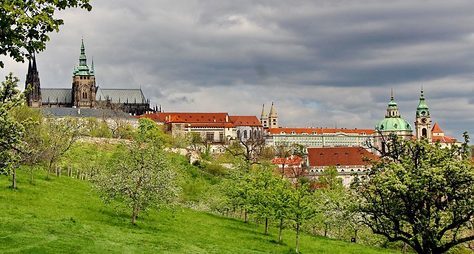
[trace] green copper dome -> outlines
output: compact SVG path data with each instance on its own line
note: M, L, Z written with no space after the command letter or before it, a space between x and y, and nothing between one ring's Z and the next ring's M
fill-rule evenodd
M375 129L379 131L412 131L412 127L411 126L407 121L400 117L401 118L386 118L381 121L376 125Z
M406 120L402 118L399 112L397 103L395 102L393 94L393 90L392 89L390 102L388 104L387 111L384 119L377 124L375 128L378 131L387 132L412 131L412 127L411 126Z

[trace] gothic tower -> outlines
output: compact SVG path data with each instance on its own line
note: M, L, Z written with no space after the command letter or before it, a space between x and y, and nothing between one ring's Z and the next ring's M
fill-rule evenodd
M84 44L82 39L79 61L79 65L74 69L73 74L72 94L73 102L73 106L80 108L94 108L96 105L96 96L97 88L95 80L95 75L93 67L93 62L91 68L88 67Z
M33 61L29 60L28 72L26 78L25 84L26 98L28 106L37 108L41 107L42 103L40 83L39 74L37 68L35 55L33 55L32 60Z
M429 141L427 142L432 142L431 123L432 123L430 115L429 109L425 101L423 89L421 89L421 94L419 100L419 102L416 113L415 127L416 131L416 139L420 140L421 139L426 139Z
M269 127L268 122L268 117L265 112L265 108L263 103L262 110L260 119L261 125L262 123L263 128L267 128Z
M278 115L274 106L273 101L272 103L268 118L268 124L269 128L278 128Z

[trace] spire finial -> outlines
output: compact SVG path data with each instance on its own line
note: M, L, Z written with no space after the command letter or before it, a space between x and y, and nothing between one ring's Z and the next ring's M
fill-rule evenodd
M421 93L420 97L423 98L424 98L424 92L423 85L421 85Z
M394 100L394 91L392 87L391 90L391 100Z

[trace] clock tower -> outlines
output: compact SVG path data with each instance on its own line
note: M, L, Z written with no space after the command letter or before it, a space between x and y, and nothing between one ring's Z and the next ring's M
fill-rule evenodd
M419 100L419 102L416 113L415 127L416 131L416 139L418 140L425 139L429 142L431 143L432 141L431 124L432 123L430 114L429 109L425 101L423 89L422 88Z

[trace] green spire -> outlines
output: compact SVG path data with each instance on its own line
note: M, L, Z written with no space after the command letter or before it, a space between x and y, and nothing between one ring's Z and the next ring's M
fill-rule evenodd
M428 105L427 105L425 100L423 88L421 88L420 96L416 114L417 117L424 116L430 116L429 109Z
M73 70L73 75L85 76L89 76L93 75L93 67L92 70L90 70L87 64L87 58L85 52L84 40L82 38L81 43L80 53L79 62L79 66L75 67L74 72Z

